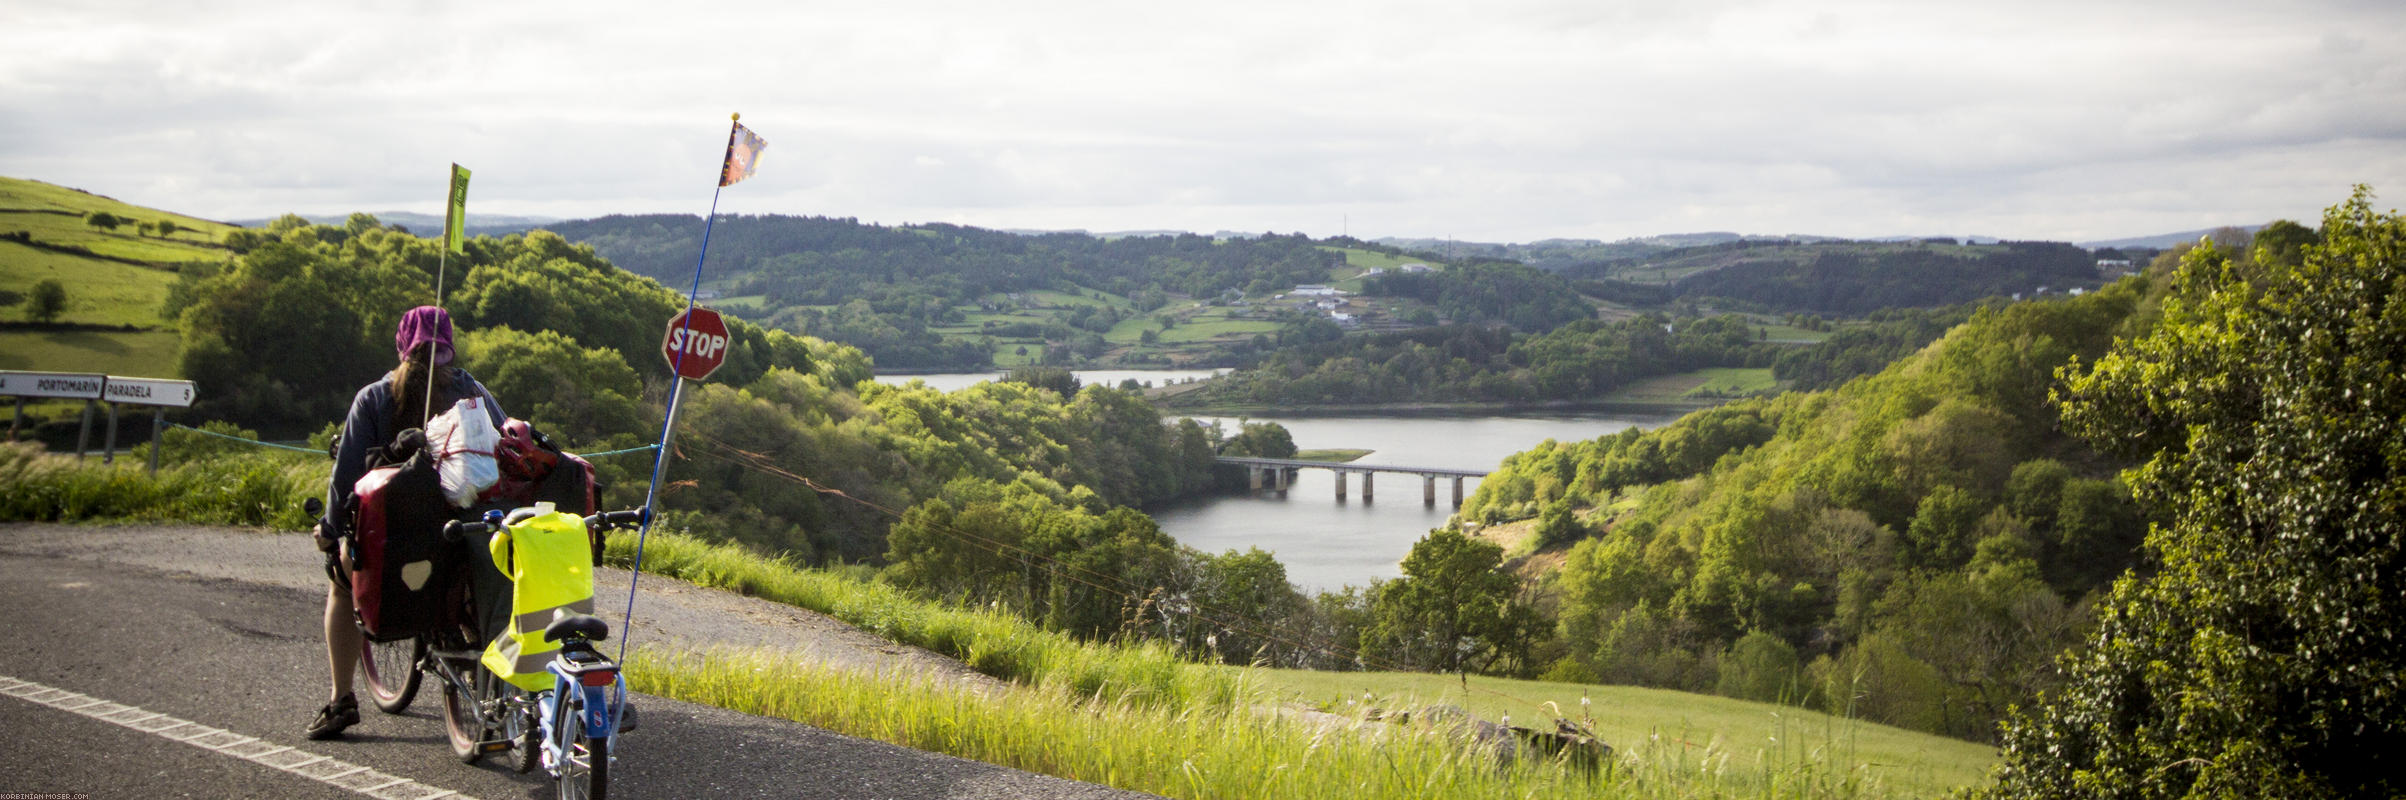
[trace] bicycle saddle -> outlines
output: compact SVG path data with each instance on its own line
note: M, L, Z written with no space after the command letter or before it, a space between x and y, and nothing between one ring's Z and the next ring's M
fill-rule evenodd
M609 627L605 621L595 616L582 614L569 614L556 619L544 629L544 641L556 641L573 636L589 641L600 641L608 639Z

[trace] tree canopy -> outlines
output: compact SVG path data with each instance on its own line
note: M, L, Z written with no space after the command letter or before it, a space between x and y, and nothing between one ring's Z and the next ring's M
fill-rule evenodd
M2147 459L2129 475L2140 497L2171 512L2145 539L2152 568L2116 583L2093 643L2064 657L2069 683L2007 726L1996 796L2283 797L2396 796L2406 784L2387 764L2406 751L2406 647L2397 634L2406 614L2406 289L2406 218L2372 211L2370 191L2360 187L2350 200L2328 210L2318 236L2282 228L2252 252L2201 244L2183 260L2160 324L2148 335L2119 345L2087 371L2065 367L2074 382L2063 395L2065 423L2090 441Z

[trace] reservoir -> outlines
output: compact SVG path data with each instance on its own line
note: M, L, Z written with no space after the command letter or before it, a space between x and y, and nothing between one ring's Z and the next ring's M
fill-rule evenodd
M1184 544L1209 553L1257 547L1273 553L1287 569L1289 580L1308 594L1401 576L1400 561L1429 529L1443 526L1452 513L1452 479L1439 477L1435 506L1424 505L1422 479L1414 475L1378 473L1375 500L1363 500L1359 474L1349 475L1346 500L1336 500L1333 471L1304 468L1283 497L1273 491L1202 498L1146 509L1165 531ZM1375 451L1351 463L1494 470L1510 454L1527 450L1549 438L1564 442L1591 439L1634 427L1652 429L1674 419L1598 412L1423 416L1253 417L1285 426L1299 449L1346 448ZM1464 498L1477 489L1478 478L1464 479ZM1220 419L1224 431L1233 436L1238 420Z
M1382 472L1376 479L1376 498L1364 501L1358 473L1350 476L1346 501L1337 501L1331 470L1304 469L1283 497L1274 491L1206 497L1146 509L1163 530L1187 546L1213 554L1256 547L1273 553L1287 569L1289 580L1308 594L1400 577L1400 561L1429 529L1441 527L1452 514L1452 479L1439 478L1435 506L1424 505L1420 477ZM1451 468L1492 471L1510 454L1527 450L1549 438L1564 442L1591 439L1630 428L1655 429L1676 417L1599 412L1561 412L1249 417L1285 425L1299 449L1350 448L1374 451L1352 463ZM1215 370L1100 370L1075 372L1081 383L1113 385L1130 378L1158 385L1211 376ZM878 381L897 384L920 380L947 392L998 378L1000 373L946 374L879 376ZM1238 418L1197 417L1206 424L1218 421L1227 436L1237 432ZM1478 479L1464 479L1465 498L1476 489Z

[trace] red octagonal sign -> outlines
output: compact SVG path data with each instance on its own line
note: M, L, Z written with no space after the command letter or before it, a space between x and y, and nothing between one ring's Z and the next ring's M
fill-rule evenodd
M663 347L664 356L674 371L682 377L697 380L705 379L724 363L730 339L727 329L719 313L707 308L695 307L669 320Z

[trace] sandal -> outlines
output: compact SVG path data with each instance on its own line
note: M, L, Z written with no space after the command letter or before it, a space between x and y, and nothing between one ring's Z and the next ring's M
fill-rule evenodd
M306 739L321 740L340 737L345 729L361 721L355 695L347 694L338 699L325 705L305 731Z

